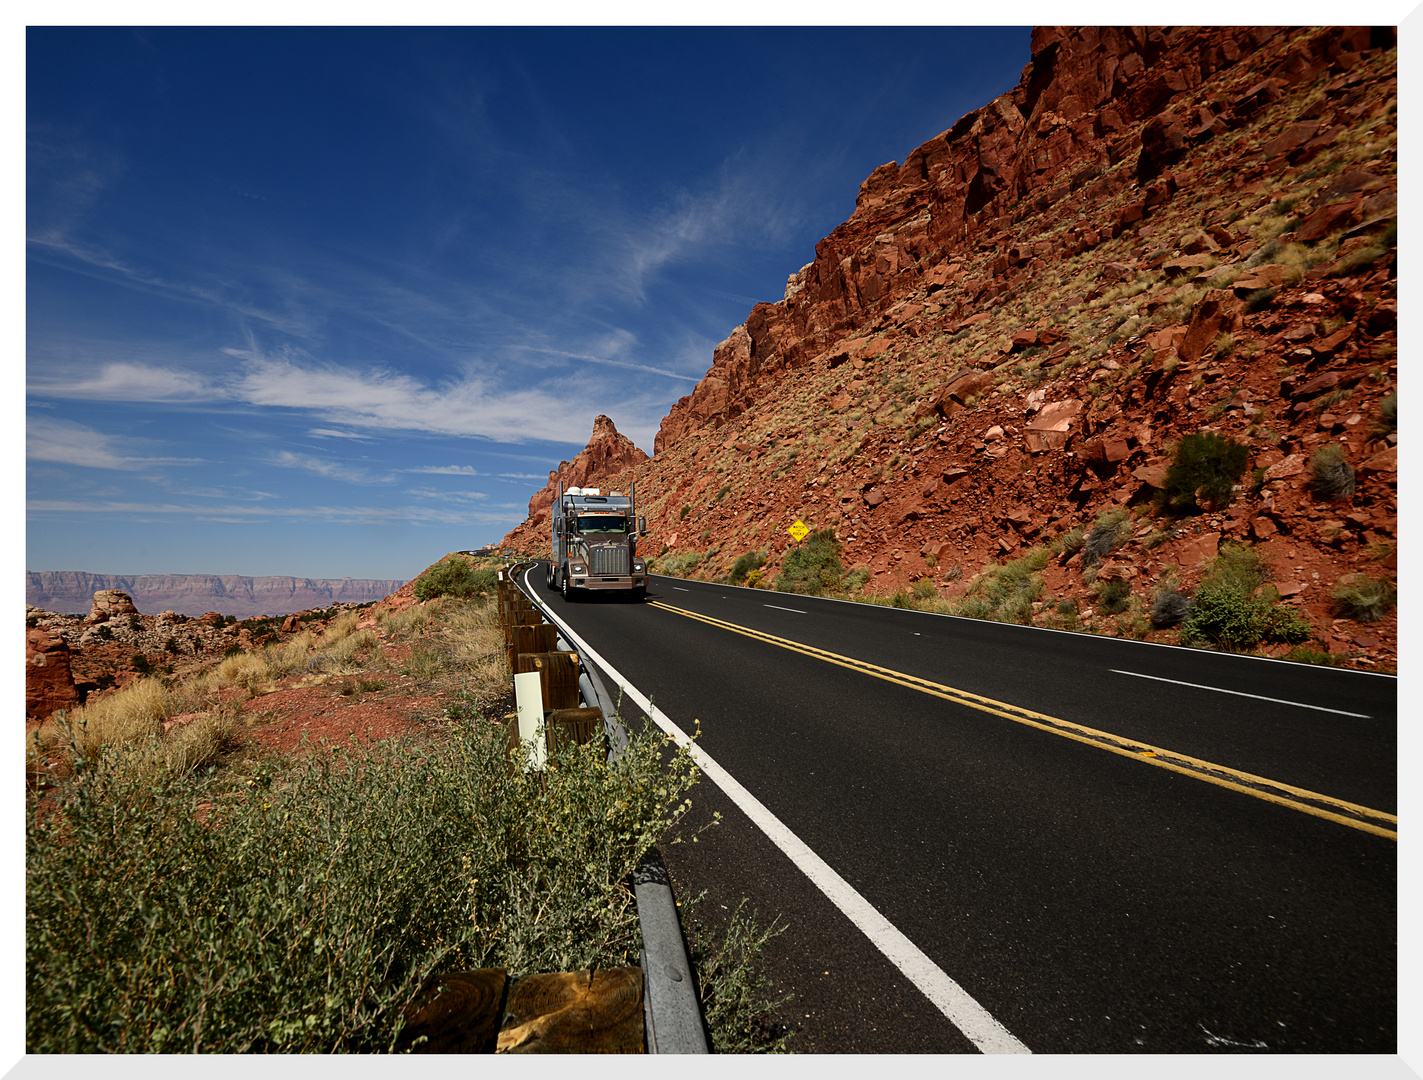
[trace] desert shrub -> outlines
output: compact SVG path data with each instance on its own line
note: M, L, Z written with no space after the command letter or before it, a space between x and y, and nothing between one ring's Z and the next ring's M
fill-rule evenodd
M1256 313L1270 306L1279 294L1281 290L1279 286L1272 286L1254 290L1248 293L1244 299L1244 307L1247 312Z
M1190 599L1171 586L1160 588L1154 595L1150 614L1151 626L1156 629L1165 629L1177 627L1186 619L1190 612L1192 604Z
M704 561L701 552L691 551L682 551L662 555L656 561L656 573L678 577L688 577Z
M1294 611L1279 604L1277 592L1265 582L1264 566L1254 551L1243 546L1228 545L1222 549L1196 590L1191 611L1181 626L1182 640L1194 644L1206 644L1229 649L1248 649L1268 640L1296 644L1309 640L1313 633L1311 625Z
M845 576L842 587L845 592L854 592L863 588L871 576L871 572L869 568L861 566L851 569Z
M254 693L271 680L271 674L264 658L258 654L240 652L224 659L213 673L213 678L218 686L238 686Z
M1085 541L1085 530L1080 526L1076 526L1055 539L1050 546L1054 552L1061 555L1070 556L1083 548Z
M1233 439L1226 439L1212 432L1202 431L1182 438L1177 445L1172 463L1168 468L1164 488L1158 497L1162 508L1175 513L1200 513L1204 507L1221 507L1229 502L1235 484L1244 472L1249 453L1248 446Z
M1355 471L1348 461L1342 447L1335 443L1327 443L1315 450L1310 461L1310 490L1319 498L1332 501L1346 498L1353 495L1355 490Z
M495 570L489 569L477 569L470 563L458 558L451 558L436 564L425 571L416 581L413 588L416 599L424 601L440 596L448 596L462 599L488 594L494 590L496 582Z
M1303 663L1331 666L1339 666L1341 662L1339 658L1327 651L1308 645L1302 645L1292 648L1282 659Z
M317 648L327 649L354 632L359 621L359 614L354 611L347 611L331 621L317 642Z
M26 1050L31 1053L281 1052L386 1051L395 1047L403 1010L433 973L498 965L515 974L637 964L640 945L635 902L624 882L645 851L682 817L696 774L685 751L666 754L661 733L638 734L614 767L607 766L597 745L559 748L541 773L507 767L501 728L457 723L441 742L383 743L308 756L285 773L259 772L252 785L199 811L212 794L189 775L138 776L121 754L96 760L61 788L54 812L27 814L26 905Z
M1093 529L1088 533L1082 546L1082 564L1084 568L1097 566L1105 556L1125 542L1129 532L1130 513L1121 507L1103 512L1095 521Z
M140 675L151 675L153 672L153 666L145 654L139 653L135 653L131 658L130 663L131 667Z
M757 924L758 911L746 915L744 897L731 916L724 933L712 935L699 921L687 921L688 951L698 986L699 997L715 1054L783 1052L794 1033L782 1025L767 1024L768 1013L791 1000L791 995L772 996L762 959L766 944L786 929L778 920L763 928ZM704 900L700 895L684 906L685 910Z
M1095 590L1097 597L1097 610L1104 615L1117 615L1126 611L1130 605L1131 589L1127 581L1116 579L1097 582Z
M759 551L749 551L737 557L733 562L727 579L730 584L740 584L746 580L751 572L759 569L766 561L763 553Z
M376 635L371 630L358 630L344 637L328 649L323 649L325 660L324 668L330 671L355 668L359 666L357 659L358 654L374 649L378 643Z
M263 651L263 658L267 668L274 677L279 677L301 669L307 665L308 655L314 646L314 637L309 631L302 631L283 644L270 646Z
M932 578L926 576L913 582L911 588L914 597L919 600L927 600L937 596L937 588Z
M1375 622L1387 615L1396 605L1396 587L1390 582L1355 573L1342 576L1330 592L1331 610L1338 617L1349 618L1359 622Z
M965 617L1026 624L1032 621L1032 604L1041 594L1044 585L1040 572L1051 556L1048 548L1040 547L1031 550L1021 558L986 570L970 584L965 598L951 609L952 614Z
M1379 400L1378 415L1372 427L1371 434L1375 437L1383 437L1395 431L1397 427L1397 414L1398 396L1396 391Z
M833 529L823 529L811 533L802 544L788 551L782 563L782 568L775 581L776 591L816 595L839 590L845 577L845 570L838 554L840 545L835 537Z

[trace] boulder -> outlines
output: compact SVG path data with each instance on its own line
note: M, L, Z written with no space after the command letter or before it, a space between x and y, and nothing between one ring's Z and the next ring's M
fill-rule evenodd
M1228 291L1222 290L1210 290L1197 304L1185 334L1177 348L1178 355L1183 362L1192 363L1200 359L1218 334L1236 328L1238 317Z
M93 595L93 605L89 614L84 620L85 624L90 625L106 621L112 617L139 613L129 595L119 590L98 590Z
M57 710L73 708L79 704L79 695L74 683L70 661L71 651L63 636L47 628L37 627L26 631L26 714L28 718L45 719Z

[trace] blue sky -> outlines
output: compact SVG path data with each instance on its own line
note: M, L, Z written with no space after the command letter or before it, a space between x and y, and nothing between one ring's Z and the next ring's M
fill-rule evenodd
M786 277L812 258L815 243L851 214L860 181L1015 84L1028 55L1028 28L597 29L221 29L29 28L26 43L26 325L27 569L409 578L447 551L495 541L524 518L528 499L555 466L585 445L598 412L649 452L661 417L707 371L713 349L759 300L780 300Z

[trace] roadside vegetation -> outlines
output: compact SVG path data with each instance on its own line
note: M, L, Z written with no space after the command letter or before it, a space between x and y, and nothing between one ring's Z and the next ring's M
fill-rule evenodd
M628 876L650 845L674 842L698 774L689 757L650 727L610 766L602 743L558 748L540 773L511 764L499 708L510 680L495 606L487 598L457 599L448 594L360 628L356 612L262 649L228 656L202 676L181 681L146 678L45 725L31 737L26 849L26 1042L29 1053L384 1052L399 1049L405 1009L433 975L498 965L512 974L637 964L641 940ZM264 750L244 738L250 706L280 685L326 683L341 695L377 692L402 675L415 677L443 703L443 714L398 739L307 747L293 754ZM768 995L761 957L765 942L778 931L740 914L702 944L699 979L717 1049L783 1049L763 1020L779 1003Z
M1135 590L1129 580L1115 574L1103 576L1103 562L1132 536L1133 516L1127 508L1112 507L1098 516L1090 528L1076 527L1007 561L989 563L966 580L956 599L943 596L933 577L917 579L907 588L884 594L865 592L870 572L861 566L845 571L833 530L821 530L787 553L774 583L777 590L970 618L1143 639L1154 631L1175 630L1177 642L1197 647L1241 652L1277 644L1294 645L1287 658L1320 664L1337 662L1327 651L1308 645L1316 630L1305 618L1283 603L1268 577L1266 565L1250 546L1225 544L1193 592L1183 589L1173 570L1153 587ZM1363 623L1387 616L1397 602L1392 584L1357 574L1342 578L1331 595L1334 613ZM1078 562L1089 606L1076 596L1050 596L1042 573L1052 560ZM1230 463L1221 470L1187 473L1192 493L1212 505L1220 495L1206 496L1211 476L1225 477L1235 469ZM735 585L736 571L764 557L759 551L738 558L730 571L714 579ZM1173 534L1179 525L1169 522L1140 540L1148 548ZM1234 462L1233 448L1203 440L1206 460L1218 454ZM756 588L760 567L747 573L746 583ZM950 582L962 576L956 566L941 575Z

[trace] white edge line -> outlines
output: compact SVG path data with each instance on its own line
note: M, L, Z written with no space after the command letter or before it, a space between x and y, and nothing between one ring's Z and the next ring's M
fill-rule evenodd
M1304 703L1292 701L1221 688L1117 669L1108 669L1110 672L1178 685L1244 697L1350 717L1366 719L1371 718L1368 714L1361 714Z
M679 727L546 607L545 614L558 625L566 637L613 679L650 719L689 752L697 765L883 953L982 1053L1027 1054L1032 1052L911 941L687 735Z
M806 611L799 609L794 609L778 605L768 604L763 604L763 607L776 609L794 613L807 613Z
M1320 670L1320 665L1274 657L1217 651L1161 642L1153 642L1127 638L1117 638L1081 631L1072 631L1049 627L1032 626L977 619L938 612L926 612L906 608L896 609L882 605L830 597L817 597L805 596L807 600L828 603L846 604L866 608L878 608L884 611L895 611L905 614L975 623L1013 630L1066 635L1126 645L1183 651L1195 654L1285 665L1293 667ZM1369 671L1361 669L1330 667L1329 671L1343 675L1369 676L1397 681L1397 673ZM745 586L719 585L718 588L734 588L746 591L758 591ZM669 580L689 580L654 574L650 577L663 577ZM672 586L680 591L694 591Z

